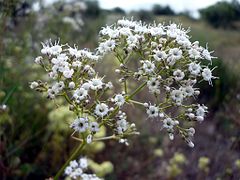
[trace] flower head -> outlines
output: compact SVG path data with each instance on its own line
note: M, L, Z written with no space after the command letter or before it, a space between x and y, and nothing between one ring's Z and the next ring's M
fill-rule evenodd
M82 117L75 119L74 122L69 126L76 131L81 133L86 131L88 127L88 119L83 117Z
M104 117L106 114L107 116L107 114L109 110L108 106L104 103L99 103L101 104L97 104L95 109L95 113L97 116Z

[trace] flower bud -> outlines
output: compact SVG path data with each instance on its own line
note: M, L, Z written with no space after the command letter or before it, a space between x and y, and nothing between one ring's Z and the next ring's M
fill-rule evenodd
M115 70L116 73L120 73L121 71L118 69Z

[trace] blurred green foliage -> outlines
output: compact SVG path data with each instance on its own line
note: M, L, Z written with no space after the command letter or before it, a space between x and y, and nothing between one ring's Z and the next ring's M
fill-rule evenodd
M203 19L205 20L213 26L215 27L219 27L226 28L233 27L233 21L240 20L240 3L236 0L234 0L231 2L224 1L218 2L216 4L206 8L199 11Z
M156 5L153 5L152 10L153 14L156 15L175 15L175 12L170 8L172 7L166 6L162 6L158 4L154 4Z

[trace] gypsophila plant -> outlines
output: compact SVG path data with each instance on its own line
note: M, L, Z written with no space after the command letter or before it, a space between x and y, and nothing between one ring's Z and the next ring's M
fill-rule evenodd
M212 74L214 68L210 68L213 57L207 48L201 47L198 41L190 42L189 31L176 24L148 24L131 20L121 19L117 23L110 26L103 27L99 34L99 45L93 53L85 49L79 50L76 46L72 47L67 44L53 43L51 41L44 43L41 52L42 55L36 58L35 62L41 66L48 73L49 79L48 83L40 80L31 82L30 87L36 90L47 94L47 97L52 100L58 97L64 97L66 101L69 105L69 109L75 113L76 117L69 126L73 132L72 137L82 143L61 169L55 177L57 179L68 164L86 144L95 141L111 139L115 139L122 143L128 144L127 138L132 135L137 134L135 124L129 122L127 115L122 109L129 104L134 104L145 109L148 119L153 119L159 123L162 129L167 131L171 141L177 133L187 142L190 147L194 146L192 140L195 130L191 125L192 121L202 122L207 112L207 106L195 102L200 91L196 84L201 81L206 81L212 86L212 80L216 78ZM106 54L110 54L116 57L120 67L115 70L119 78L118 82L122 85L122 90L115 89L112 82L106 82L95 69L95 65L102 60ZM141 102L134 97L144 89L148 89L149 93L153 98L145 102ZM94 138L100 127L105 126L112 134L106 137L98 138ZM129 82L134 80L139 86L133 91L129 86ZM129 64L133 61L138 65L133 67Z
M95 175L97 174L90 174L86 173L88 166L88 162L87 158L83 157L78 160L79 161L74 160L70 161L69 165L65 168L64 173L64 174L72 179L90 180L101 180L100 178Z

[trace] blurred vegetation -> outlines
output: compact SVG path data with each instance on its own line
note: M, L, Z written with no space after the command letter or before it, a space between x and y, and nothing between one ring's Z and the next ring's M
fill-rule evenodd
M203 81L200 85L202 92L200 101L209 105L209 117L204 123L197 125L196 148L191 150L178 139L170 142L154 123L147 123L144 110L138 110L133 107L126 110L133 122L135 122L141 133L140 137L134 137L129 147L111 141L106 143L100 142L88 147L84 153L94 160L90 164L92 171L107 179L202 179L239 179L240 175L240 135L240 110L240 84L239 79L240 57L240 33L233 29L214 29L211 25L215 27L230 26L239 22L239 15L226 15L222 12L231 13L240 7L236 1L229 3L221 2L208 11L214 14L215 20L210 21L206 19L194 20L185 16L174 15L168 7L158 6L149 11L143 10L132 12L128 14L121 9L117 8L107 11L100 8L97 1L86 1L86 7L79 8L75 1L68 3L60 1L46 7L41 1L10 0L0 2L0 105L7 104L7 109L0 109L0 179L42 179L52 176L66 160L74 147L78 142L70 138L71 132L68 127L69 123L74 117L60 98L55 102L50 102L28 88L28 83L34 79L47 78L33 63L35 57L39 54L41 43L50 38L57 41L59 37L61 42L75 44L80 48L96 48L98 32L103 25L112 23L123 16L132 17L146 21L166 22L170 21L180 23L186 28L191 27L192 40L199 40L204 47L207 41L210 49L215 49L214 56L219 57L212 62L219 67L214 71L214 75L219 77L214 84L213 88L209 88ZM106 78L114 79L113 70L116 65L111 56L106 57L98 68L102 74L106 74ZM39 3L39 10L33 10L34 3ZM142 92L138 98L146 98L146 93ZM104 129L100 133L106 133Z
M165 7L158 4L154 4L156 5L153 5L152 10L153 14L156 15L175 15L175 13L169 6L165 6Z
M217 28L217 27L228 28L232 28L236 25L233 24L238 20L240 20L240 5L239 1L235 0L231 1L233 2L222 1L217 3L216 4L206 8L199 11L201 15L202 18L208 22L208 23Z

